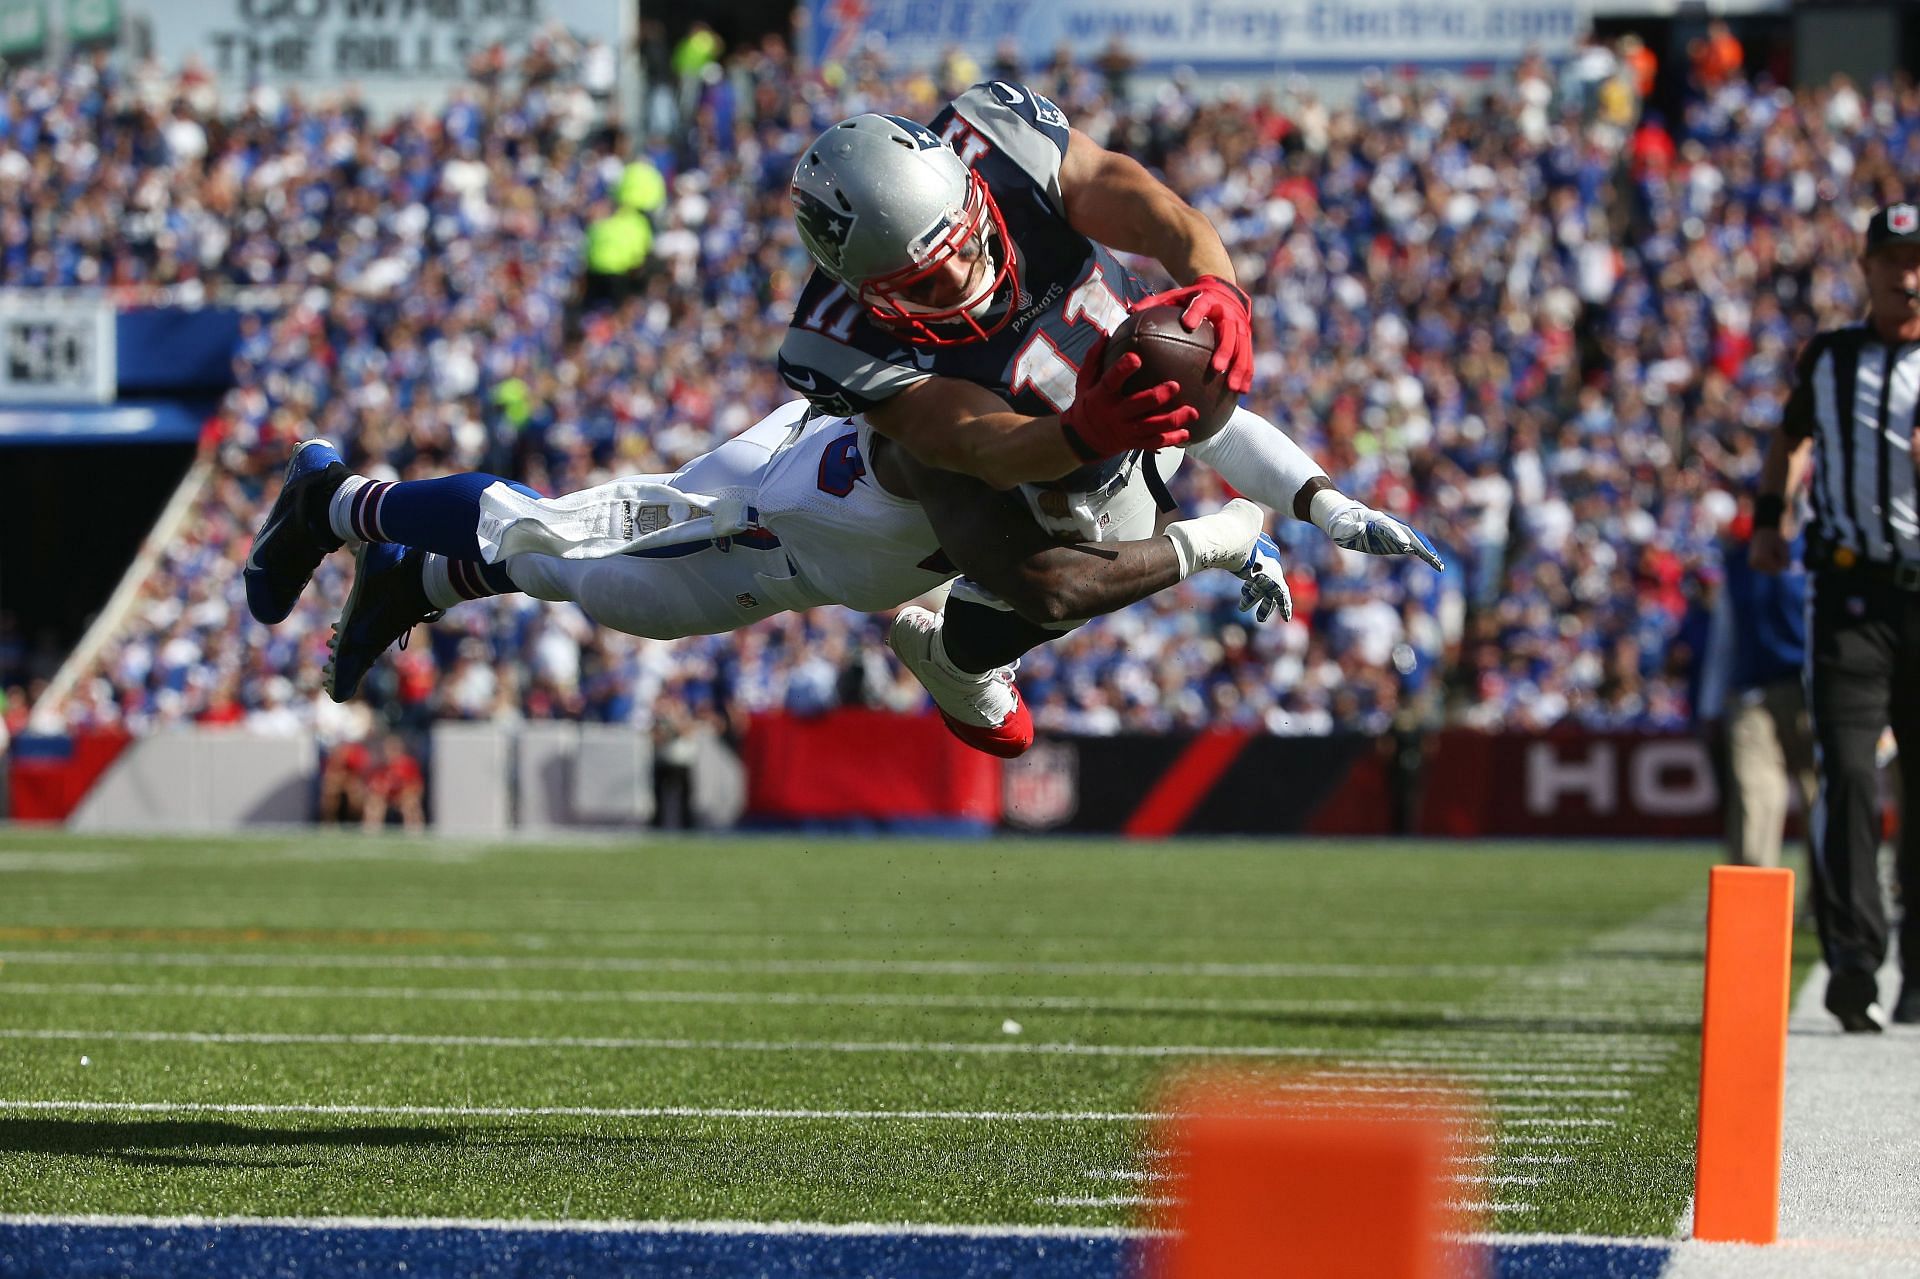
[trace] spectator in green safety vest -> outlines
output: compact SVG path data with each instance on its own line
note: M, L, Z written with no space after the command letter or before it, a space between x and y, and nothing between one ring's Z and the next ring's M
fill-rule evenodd
M686 34L674 47L671 57L671 65L678 81L680 117L683 121L691 119L703 84L718 77L720 56L725 44L710 25L696 20Z
M600 214L587 227L584 246L585 266L569 330L576 333L579 319L585 314L604 309L620 307L644 286L644 271L652 246L653 228L645 213L623 204L609 208L605 201L596 206Z
M632 161L625 166L615 186L615 200L618 207L634 210L649 217L655 214L665 205L667 194L665 179L658 168L649 161L643 158Z

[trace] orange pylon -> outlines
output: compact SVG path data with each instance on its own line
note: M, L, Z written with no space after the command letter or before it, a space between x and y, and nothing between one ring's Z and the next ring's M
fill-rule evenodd
M1485 1272L1479 1252L1461 1238L1479 1224L1450 1179L1478 1131L1472 1109L1458 1092L1421 1083L1382 1092L1373 1080L1365 1091L1279 1075L1226 1077L1200 1076L1175 1089L1160 1146L1171 1152L1167 1170L1174 1197L1166 1222L1174 1232L1152 1249L1155 1279L1257 1279L1266 1275L1320 1279L1437 1279Z
M1710 876L1693 1237L1718 1242L1773 1243L1777 1238L1784 1103L1786 1039L1790 1000L1794 883L1790 869L1720 866Z

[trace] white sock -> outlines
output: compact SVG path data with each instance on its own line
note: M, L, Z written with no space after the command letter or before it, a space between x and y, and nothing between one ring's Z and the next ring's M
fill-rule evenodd
M467 598L456 589L450 579L448 558L430 551L425 557L422 569L422 583L426 594L433 607L443 610L450 609Z
M349 475L336 490L330 500L328 510L328 521L333 534L350 544L357 544L362 540L358 532L353 528L350 518L351 503L355 494L370 482L368 478L360 475Z

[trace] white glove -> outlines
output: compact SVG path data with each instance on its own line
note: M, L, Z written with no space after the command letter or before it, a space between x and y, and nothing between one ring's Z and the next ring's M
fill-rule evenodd
M1277 544L1264 532L1264 516L1258 505L1237 497L1216 513L1170 524L1164 532L1180 556L1183 580L1200 569L1223 568L1242 578L1240 610L1253 612L1257 622L1266 622L1277 610L1285 621L1292 617L1292 602L1281 566Z
M1171 523L1164 532L1179 554L1182 580L1203 569L1223 568L1238 572L1247 563L1264 528L1264 516L1258 506L1244 498L1235 498L1220 510L1207 515Z
M1252 612L1257 623L1266 623L1277 610L1283 621L1291 621L1293 605L1280 559L1278 546L1269 534L1261 532L1247 562L1234 573L1243 580L1239 608L1241 612Z
M1322 489L1313 495L1310 506L1311 520L1339 546L1367 554L1392 556L1409 555L1418 557L1437 571L1444 568L1443 562L1430 541L1421 533L1391 516L1375 511L1355 500L1330 489Z

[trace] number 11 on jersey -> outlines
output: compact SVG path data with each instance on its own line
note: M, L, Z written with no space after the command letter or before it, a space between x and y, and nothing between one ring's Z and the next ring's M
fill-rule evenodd
M1013 360L1011 389L1017 393L1030 388L1048 402L1057 414L1071 406L1075 395L1078 369L1043 330L1037 329ZM1089 277L1071 292L1065 306L1064 315L1069 324L1087 319L1104 334L1110 334L1127 316L1125 303L1106 282L1099 267L1095 266Z

